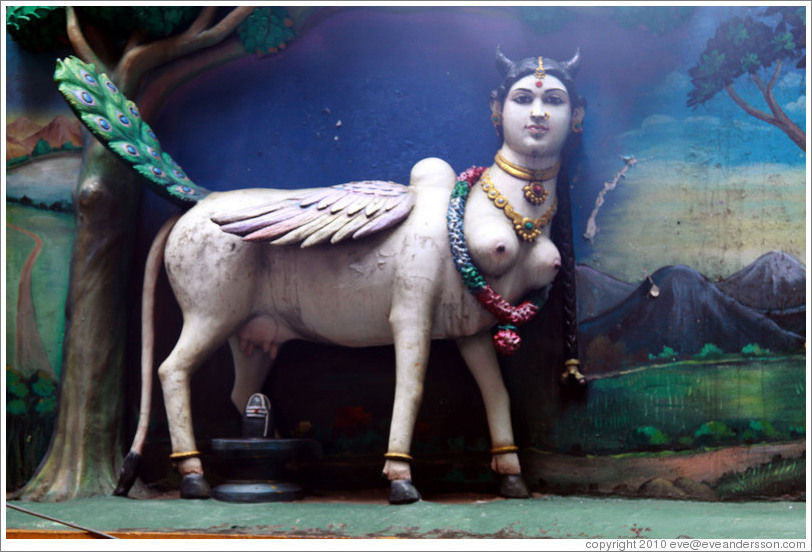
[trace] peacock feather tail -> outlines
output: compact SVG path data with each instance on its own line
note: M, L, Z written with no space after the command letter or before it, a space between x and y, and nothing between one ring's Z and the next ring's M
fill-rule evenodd
M150 187L161 196L180 206L190 206L208 195L210 191L193 183L178 164L162 149L156 136L148 124L144 122L135 103L124 96L106 74L97 73L93 65L85 63L73 56L58 60L54 76L58 89L76 115L95 137L134 171L146 179Z

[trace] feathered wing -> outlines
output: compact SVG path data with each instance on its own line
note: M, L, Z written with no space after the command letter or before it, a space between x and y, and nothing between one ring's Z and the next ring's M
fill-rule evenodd
M346 239L358 239L396 226L410 213L415 201L414 191L407 186L391 182L375 181L364 181L341 184L325 188L292 191L291 196L269 204L254 206L212 217L212 221L221 226L223 231L241 236L245 241L266 241L276 245L299 244L303 247L329 242L334 244Z
M142 119L136 104L121 94L113 82L104 73L97 73L93 65L85 63L73 55L58 61L54 76L59 91L77 116L93 135L137 173L145 178L154 191L178 205L185 206L195 203L211 192L193 183L177 163L166 153L162 151L159 141L150 127Z

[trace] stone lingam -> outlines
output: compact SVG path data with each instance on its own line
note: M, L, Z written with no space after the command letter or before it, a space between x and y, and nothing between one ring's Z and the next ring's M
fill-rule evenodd
M242 438L212 439L213 452L226 461L228 471L226 481L212 489L212 498L222 501L248 503L294 501L304 498L304 491L300 485L287 479L286 466L288 462L303 458L322 458L322 449L318 442L311 439L276 438L268 436L273 433L273 418L269 398L259 392L249 398L242 418Z

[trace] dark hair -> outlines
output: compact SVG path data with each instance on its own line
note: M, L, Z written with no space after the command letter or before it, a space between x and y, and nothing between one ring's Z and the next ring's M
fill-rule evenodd
M564 359L566 363L575 362L576 366L579 358L575 260L572 226L572 218L568 172L570 157L581 134L571 132L562 152L562 162L557 181L558 211L556 217L557 232L555 233L556 243L562 258L562 266L556 281L562 290L563 306ZM539 65L539 57L527 58L517 62L511 62L497 46L496 57L496 66L503 78L499 87L491 92L490 99L502 104L510 88L520 79L535 72ZM573 77L577 72L581 61L579 49L570 61L560 62L547 58L543 58L543 66L545 74L554 76L560 80L567 89L572 109L586 107L586 100L577 93ZM575 378L580 384L586 382L577 370ZM566 368L563 377L569 378ZM497 131L501 134L501 128L497 126Z
M496 56L496 66L503 78L501 85L490 93L490 100L503 103L507 93L516 81L535 72L539 64L539 57L527 58L517 62L513 62L502 53L501 48L497 45ZM580 65L580 50L577 49L572 59L563 63L549 58L543 58L543 64L544 72L561 80L565 86L570 97L571 104L573 108L586 106L586 100L578 94L575 86L574 77Z

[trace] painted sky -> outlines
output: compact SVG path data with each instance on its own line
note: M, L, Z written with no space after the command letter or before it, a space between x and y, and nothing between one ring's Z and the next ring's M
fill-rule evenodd
M671 22L663 8L649 7L645 17L634 19L614 6L579 8L533 7L521 8L359 8L336 11L290 43L283 53L261 57L251 56L201 75L177 90L153 125L167 149L197 182L212 189L327 186L351 180L376 179L407 182L410 167L425 156L444 157L458 172L472 165L490 164L498 143L489 122L488 93L499 82L493 60L497 43L512 58L540 55L565 60L579 47L584 59L578 76L579 92L588 99L585 132L573 182L576 258L631 282L667 264L687 264L713 277L726 277L769 250L785 250L805 260L806 157L782 132L745 114L723 93L696 109L686 107L690 70L721 21L734 16L758 15L761 7L693 7L684 19ZM8 108L31 104L38 89L47 90L55 54L18 55L11 46L8 58L9 83ZM806 71L786 66L775 89L777 100L794 120L806 127ZM600 190L624 165L620 155L634 155L639 162L607 197L597 217L598 233L592 241L580 238ZM173 209L146 193L147 225L154 226ZM743 97L764 108L756 86L741 78L735 86ZM37 80L14 78L22 63L43 68ZM53 93L42 92L42 103L53 106Z

